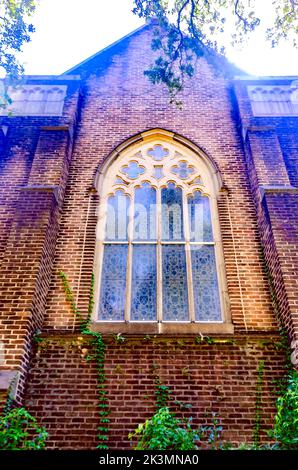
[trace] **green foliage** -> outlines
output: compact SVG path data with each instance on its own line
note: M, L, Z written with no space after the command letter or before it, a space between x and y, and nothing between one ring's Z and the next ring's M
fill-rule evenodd
M157 410L164 408L167 406L169 398L171 393L170 388L166 386L161 384L160 379L159 377L156 377L155 382L155 390L156 404Z
M168 407L164 407L159 409L153 417L137 427L134 432L130 433L128 437L132 441L136 439L137 443L134 447L135 450L196 450L208 446L208 448L218 448L222 428L219 425L218 420L214 418L211 426L201 426L197 431L192 428L191 418L187 419L180 419L176 417L174 413L170 411Z
M264 447L264 449L255 444L241 443L236 447L231 446L233 445L227 444L226 444L223 450L237 450L241 451L254 450L254 451L259 450L264 450L266 449ZM270 450L272 449L268 447L266 450Z
M86 320L83 323L82 327L87 329L90 324L94 306L94 291L95 279L94 274L92 271L91 278L91 283L89 295L88 311Z
M222 442L221 437L222 428L215 413L213 413L211 425L201 426L195 430L191 426L191 419L177 419L167 406L169 400L170 390L167 386L162 385L158 376L155 381L157 410L156 414L150 419L141 424L128 436L136 450L186 450L205 449L238 450L261 450L298 449L298 371L291 371L288 381L288 386L282 396L278 398L274 429L267 434L276 442L272 444L260 444L260 434L262 414L262 405L264 361L260 361L257 372L255 419L253 438L253 444L243 443L236 447L228 442Z
M42 427L38 426L36 419L24 408L14 408L7 411L0 418L0 450L41 450L45 448L45 442L47 438L47 431Z
M105 381L106 379L104 367L105 361L105 356L106 346L100 333L91 331L90 331L88 327L81 332L91 338L90 344L93 350L92 358L95 362L96 366L97 378L97 393L98 401L97 408L98 406L99 425L97 429L99 431L97 435L99 443L97 448L103 450L108 449L107 443L108 439L107 432L108 434L108 429L107 425L109 421L108 417L110 413L108 407L107 392L105 386Z
M253 434L253 441L255 446L258 446L260 443L260 435L262 415L262 404L263 384L264 362L265 361L260 361L258 366L257 375L256 391L255 408L255 420Z
M282 379L278 381L278 393L279 397L276 404L277 411L273 430L268 432L269 437L276 442L270 447L272 450L279 449L298 449L298 372L294 370L291 361L291 350L289 346L289 341L287 333L279 307L278 298L274 284L272 275L267 266L266 274L269 281L269 285L275 313L279 323L279 331L281 339L276 345L277 350L283 349L285 353L285 369L287 373Z
M192 429L191 419L177 419L167 406L171 392L169 388L161 383L159 377L155 378L155 391L157 411L155 415L137 428L134 432L129 434L129 439L138 441L134 448L138 450L189 450L206 448L210 449L257 450L298 449L298 372L291 370L290 355L286 336L281 326L281 341L277 344L279 348L284 348L286 352L286 368L289 372L288 380L280 385L282 394L277 401L277 411L274 428L268 435L277 442L271 445L260 445L260 434L262 414L262 402L264 362L259 363L257 374L255 411L255 421L253 435L254 444L242 444L236 448L227 443L223 444L221 440L222 427L214 413L211 426L201 426L196 430ZM109 413L105 383L105 373L104 368L106 347L101 334L90 330L90 324L94 301L94 276L92 275L88 313L87 318L83 317L77 309L76 303L66 275L60 271L66 297L74 315L78 318L82 334L90 337L90 343L93 353L88 357L95 361L97 371L98 407L99 423L97 436L99 441L98 449L107 449ZM46 433L44 429L37 427L36 422L26 410L20 409L26 418L30 417L34 421L29 421L35 428L38 436L31 444L26 441L25 445L32 446L23 448L43 448ZM218 340L202 335L195 338L197 344L203 343L212 344L219 342L235 344L235 340ZM123 343L126 338L119 334L114 336L116 342ZM158 368L157 364L153 364L152 368L154 372ZM41 339L37 334L35 340L39 344ZM183 405L186 409L192 405ZM16 435L17 437L22 433L18 431ZM143 338L149 340L150 336ZM5 416L11 411L7 410Z
M275 423L273 431L268 434L275 439L281 449L298 449L298 371L293 371L289 376L287 389L283 395L278 398L277 403L277 413L275 417Z
M32 15L36 7L36 1L32 0L0 0L0 66L10 78L17 78L24 73L23 66L18 61L14 55L21 50L23 44L30 41L30 34L34 32L34 28L27 19Z
M222 427L216 413L213 412L212 415L211 425L200 426L198 432L200 440L200 448L207 448L212 450L219 449L224 449L225 445L221 440L221 436L223 428Z
M106 379L104 366L105 364L105 356L106 346L103 340L101 333L95 332L90 330L90 325L94 302L94 274L92 273L88 310L87 317L85 318L81 315L77 307L72 289L71 288L67 277L65 273L61 271L60 274L62 281L66 298L70 305L72 312L79 322L80 326L80 332L90 338L90 343L93 353L86 358L89 360L94 360L96 365L97 381L97 388L99 425L97 428L98 432L97 436L99 444L98 443L97 449L104 450L108 449L107 440L108 442L108 426L109 421L108 417L109 413L107 395L105 384Z
M210 345L215 343L216 342L215 339L212 338L208 336L206 336L200 335L202 336L198 336L195 338L195 342L198 344L202 343L206 343Z
M269 24L264 34L265 38L271 42L272 47L276 46L281 40L286 38L292 41L293 46L297 46L298 20L298 5L296 0L273 0L272 5L272 19L270 24L271 15L261 10L262 17L256 13L260 2L240 0L134 0L134 14L147 19L155 18L156 26L152 43L152 49L160 52L154 64L145 73L153 83L162 83L166 85L170 94L170 100L181 106L181 101L176 100L177 95L183 88L185 80L193 75L196 65L196 59L203 55L207 56L209 61L219 71L228 70L223 59L225 51L223 45L227 40L233 45L243 43L265 20Z
M113 335L115 342L121 344L125 342L125 337L120 333Z
M73 314L78 320L80 324L80 330L84 329L87 325L87 323L88 319L84 319L83 317L78 310L73 292L70 286L68 279L66 275L63 271L60 271L59 274L62 281L66 299L70 306Z
M41 336L41 331L39 330L37 330L32 338L32 342L37 345L39 345L43 342L43 338Z
M187 410L185 409L190 409L192 408L192 404L179 401L180 400L176 400L172 403L177 406L182 410L184 409Z
M198 437L196 433L191 427L190 421L182 421L174 417L167 407L163 408L160 408L154 416L150 420L146 420L145 424L140 424L134 432L129 434L129 439L138 438L138 443L134 448L137 450L145 450L149 449L154 450L193 450L197 449L195 442L197 441Z

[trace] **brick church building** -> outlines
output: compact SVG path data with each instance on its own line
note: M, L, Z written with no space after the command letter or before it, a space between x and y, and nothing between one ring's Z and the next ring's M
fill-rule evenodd
M223 439L234 443L251 442L257 437L265 443L275 415L276 383L285 373L285 351L281 346L280 325L287 331L293 365L298 364L298 79L294 77L255 78L239 73L232 80L217 74L205 58L201 58L195 76L187 82L181 96L184 105L181 110L171 103L164 86L151 84L143 73L154 61L155 53L151 50L152 24L147 24L59 76L26 76L19 88L8 91L14 101L0 115L0 394L4 401L8 391L35 416L48 432L47 448L52 449L93 449L97 446L98 406L96 365L94 360L87 360L88 338L81 334L78 321L66 296L60 272L67 276L79 312L85 318L88 314L92 273L94 277L94 303L89 329L102 333L106 347L104 363L106 395L109 409L108 442L110 449L130 448L128 433L156 411L156 383L166 385L171 392L170 405L179 415L192 416L194 427L207 422L215 412L223 425Z

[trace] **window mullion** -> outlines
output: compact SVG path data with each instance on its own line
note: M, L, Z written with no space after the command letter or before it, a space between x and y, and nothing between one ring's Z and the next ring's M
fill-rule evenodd
M101 242L100 242L98 250L98 257L96 260L94 269L98 272L98 276L97 280L95 277L95 282L94 291L99 293L96 299L96 306L95 304L96 309L95 310L96 320L99 320L99 310L101 293L102 275L103 262L104 248L105 248L103 243Z
M160 145L158 153L155 142L150 140L140 148L138 153L121 154L103 174L100 181L101 199L97 230L97 249L95 261L97 299L96 297L95 313L97 320L101 316L102 321L116 321L126 322L150 319L159 322L182 322L218 321L220 308L223 315L226 309L226 284L216 198L207 167L190 154L188 159L187 151L180 153L174 142ZM140 214L136 235L134 234L135 210L139 203L148 210L154 200L153 187L156 192L156 211L154 216L156 223L156 237L143 235L144 215ZM181 188L184 232L184 239L172 234L172 223L178 228L178 221L175 222L174 202L181 207ZM167 201L169 213L169 222L170 237L163 236L162 201ZM129 197L130 202L126 240L121 234L124 226L123 196ZM105 234L108 219L111 228L116 213L117 236ZM113 296L112 288L119 284L120 291L115 293L115 307L108 299ZM212 293L212 300L203 298L203 289L208 290L209 285ZM133 172L124 178L123 169L129 168L134 161ZM196 204L203 224L197 231L195 222L201 224L201 219L196 219ZM161 187L176 190L164 197ZM189 217L189 204L194 207L194 215ZM153 173L158 165L163 169L160 173ZM153 276L156 283L155 295L152 283ZM196 237L192 237L191 228L197 232ZM152 311L152 306L155 301L156 315ZM162 332L162 325L158 324L157 331ZM209 225L213 225L213 240ZM209 266L208 271L203 270L205 263ZM154 246L156 260L152 260ZM218 308L217 288L220 296ZM108 202L112 206L107 213ZM190 166L197 172L189 171ZM142 304L140 308L138 303L141 298ZM150 214L150 223L154 220ZM211 215L209 213L208 199L210 207ZM98 302L102 302L101 309Z
M192 270L191 252L190 237L190 229L188 213L187 196L184 189L182 193L183 209L183 218L184 226L185 246L186 257L187 275L188 297L189 309L189 318L191 322L195 322L194 296L193 293Z
M128 322L130 321L131 302L132 280L132 253L133 247L132 242L133 238L134 218L134 192L131 196L130 202L128 222L127 232L128 240L127 268L126 275L126 292L125 315L125 321Z
M157 321L162 323L162 256L161 235L162 229L161 222L162 224L161 217L161 191L159 187L156 192L157 202L157 208L156 212L157 222Z
M130 320L131 299L131 292L132 272L132 244L133 243L129 242L128 247L127 261L126 282L126 293L125 314L125 322L129 322Z

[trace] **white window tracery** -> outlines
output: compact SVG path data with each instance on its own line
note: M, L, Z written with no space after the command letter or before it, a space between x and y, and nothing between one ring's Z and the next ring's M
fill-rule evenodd
M148 140L123 151L103 172L97 234L97 289L96 320L102 322L224 322L224 313L222 259L217 212L216 189L207 164L197 155L182 145L160 139Z

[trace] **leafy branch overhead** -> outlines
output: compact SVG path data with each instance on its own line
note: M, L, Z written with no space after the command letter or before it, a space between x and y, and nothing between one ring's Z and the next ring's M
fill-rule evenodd
M241 44L253 33L259 28L264 32L265 39L271 42L273 48L283 39L290 40L293 47L297 47L298 22L298 0L263 0L262 2L254 0L134 0L134 14L146 19L155 19L156 25L152 46L153 50L160 52L153 66L145 73L153 83L163 83L168 87L172 101L176 101L175 97L182 89L186 78L191 77L194 73L197 58L203 55L207 56L214 65L221 67L221 60L226 52L223 44L229 43L232 45ZM264 8L264 6L267 2L268 8Z
M24 70L23 67L16 58L16 53L20 51L24 43L30 42L30 34L35 30L29 19L35 10L36 2L33 0L0 0L0 68L2 68L10 78L16 78L23 74Z

